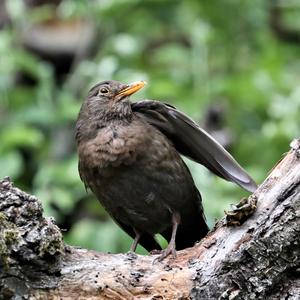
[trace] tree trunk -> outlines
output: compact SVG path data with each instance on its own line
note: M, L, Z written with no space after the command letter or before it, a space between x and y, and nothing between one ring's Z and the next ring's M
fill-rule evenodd
M210 233L199 243L192 248L179 251L176 260L170 257L160 262L154 262L157 255L142 256L133 253L119 254L107 254L68 246L63 243L61 232L51 218L42 217L42 206L38 199L14 187L7 177L0 184L0 299L7 299L300 299L300 139L292 141L290 151L274 168L269 176L252 196L248 198L250 204L243 205L243 210L238 208L218 222ZM257 202L256 212L240 226L226 226L242 222L241 212L246 212Z

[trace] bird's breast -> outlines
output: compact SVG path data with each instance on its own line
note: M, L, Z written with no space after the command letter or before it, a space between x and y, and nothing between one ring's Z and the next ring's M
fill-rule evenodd
M145 126L139 126L133 122L132 124L121 126L112 124L109 126L100 129L95 137L78 145L79 159L83 161L86 167L93 168L103 168L111 166L116 167L122 165L129 165L137 160L137 156L141 153L145 153L151 142Z

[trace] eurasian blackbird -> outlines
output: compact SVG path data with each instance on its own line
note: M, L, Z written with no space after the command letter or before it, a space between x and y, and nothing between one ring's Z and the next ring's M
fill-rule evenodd
M81 108L76 125L76 138L79 156L79 170L80 176L86 187L91 189L103 206L118 225L134 239L131 250L135 252L138 242L149 251L161 248L154 238L155 234L160 233L169 243L167 248L160 253L159 261L170 254L176 255L176 249L180 250L193 245L207 234L208 230L201 202L201 196L195 185L190 172L180 155L184 155L205 166L214 173L226 180L234 182L245 189L252 192L256 189L256 185L250 177L226 150L215 140L184 114L171 105L153 100L145 100L135 103L131 103L129 97L144 86L145 82L139 82L128 85L115 81L104 81L92 87Z

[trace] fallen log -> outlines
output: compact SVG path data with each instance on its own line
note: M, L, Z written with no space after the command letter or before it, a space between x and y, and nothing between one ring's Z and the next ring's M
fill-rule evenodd
M225 299L300 299L300 139L291 142L291 149L273 169L268 177L248 199L251 207L257 206L255 213L237 227L226 225L240 223L239 208L219 221L207 236L193 247L178 252L177 258L168 258L160 262L154 261L157 255L142 256L133 253L119 254L108 254L64 245L61 232L52 219L43 217L41 203L36 197L28 194L13 186L8 177L0 183L0 299L7 299ZM236 215L237 221L232 221Z

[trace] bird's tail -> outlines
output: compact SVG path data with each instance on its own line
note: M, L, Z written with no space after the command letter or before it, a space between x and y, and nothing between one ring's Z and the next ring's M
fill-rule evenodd
M182 225L179 225L178 230L176 236L176 249L179 250L194 246L195 243L205 237L209 230L204 216L202 212L202 215L196 219L191 220L194 222L185 222L187 223L182 222Z
M194 246L195 243L205 237L209 230L208 226L207 226L204 214L201 209L201 211L197 212L197 216L190 216L187 219L183 218L180 223L177 230L176 239L176 249L179 250ZM171 228L166 231L162 233L163 237L169 242L171 237L172 232Z

